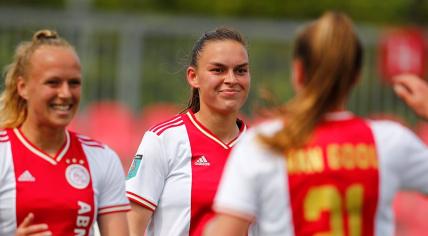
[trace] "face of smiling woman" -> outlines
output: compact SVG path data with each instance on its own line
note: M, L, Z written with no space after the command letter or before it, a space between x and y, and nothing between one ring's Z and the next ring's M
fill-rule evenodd
M79 59L73 49L67 47L55 46L42 46L35 51L30 58L28 70L24 77L18 79L18 94L25 99L27 103L27 117L24 123L30 124L39 127L64 128L70 123L76 112L79 104L81 92L81 68Z
M200 103L200 111L209 110L216 113L223 114L236 114L246 101L250 87L250 79L247 49L240 43L233 40L219 40L206 43L203 48L199 56L197 63L197 67L189 67L187 72L188 80L192 87L199 89Z

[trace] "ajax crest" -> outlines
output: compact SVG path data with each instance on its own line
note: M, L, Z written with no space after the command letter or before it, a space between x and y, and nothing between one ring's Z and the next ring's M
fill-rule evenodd
M83 166L79 164L71 164L73 165L68 166L65 173L66 177L67 180L70 185L77 189L83 189L87 187L89 185L90 181L90 176L88 170Z

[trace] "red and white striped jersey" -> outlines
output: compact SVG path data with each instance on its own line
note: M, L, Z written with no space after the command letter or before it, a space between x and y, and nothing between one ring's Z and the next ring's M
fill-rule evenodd
M240 135L229 143L224 143L197 121L193 113L189 111L185 114L180 114L166 121L155 126L145 133L128 174L127 186L126 188L129 199L153 211L152 219L147 231L147 235L200 235L206 222L213 216L211 207L226 160L231 149L238 141L247 128L239 119L237 123L240 128Z
M396 123L388 121L369 121L353 116L350 112L329 113L325 121L317 126L309 143L303 148L291 151L286 155L274 152L261 144L257 138L260 133L268 137L282 128L282 122L278 121L265 123L248 132L247 136L234 149L226 166L214 204L215 211L233 215L255 221L254 229L258 235L268 236L279 235L304 235L389 236L394 235L394 218L391 203L396 192L402 189L411 189L428 194L428 149L412 132Z
M89 138L67 131L65 144L55 157L50 156L32 144L17 128L0 130L0 235L14 235L17 225L31 212L35 214L34 224L46 223L54 235L92 235L92 226L98 215L130 210L129 202L125 194L125 179L120 160L114 152L106 146Z

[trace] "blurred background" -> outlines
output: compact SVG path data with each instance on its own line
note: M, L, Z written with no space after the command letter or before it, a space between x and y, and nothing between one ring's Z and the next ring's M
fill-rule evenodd
M411 128L428 143L428 126L400 101L392 91L389 78L395 73L405 71L414 72L426 78L427 46L428 0L387 0L383 1L361 0L268 0L258 1L236 0L58 0L0 0L0 66L4 67L11 62L14 49L21 40L29 40L34 32L42 28L54 29L75 46L81 59L84 73L83 98L79 113L72 125L73 129L106 143L116 150L120 156L125 169L129 166L143 134L149 127L182 110L186 104L190 91L185 80L185 71L194 41L204 32L219 26L231 26L244 34L248 43L252 81L252 91L241 116L251 124L259 121L258 108L283 102L293 95L290 82L290 63L293 38L298 27L328 10L340 10L346 12L354 21L365 50L362 78L349 102L349 108L357 114L382 119L394 119ZM396 202L398 227L396 235L428 235L428 226L424 226L423 218L428 212L427 202L423 197L409 193L402 193ZM261 98L270 98L269 103Z

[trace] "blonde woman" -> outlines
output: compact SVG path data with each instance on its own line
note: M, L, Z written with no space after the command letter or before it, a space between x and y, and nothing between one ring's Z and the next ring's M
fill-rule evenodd
M6 69L5 87L0 97L0 168L0 235L92 235L92 226L96 220L100 227L101 235L128 235L126 212L130 207L125 194L125 180L121 164L116 154L109 147L87 137L67 130L67 126L75 115L80 101L82 77L80 61L73 47L53 31L43 30L35 33L31 41L23 42L17 47L13 61Z

